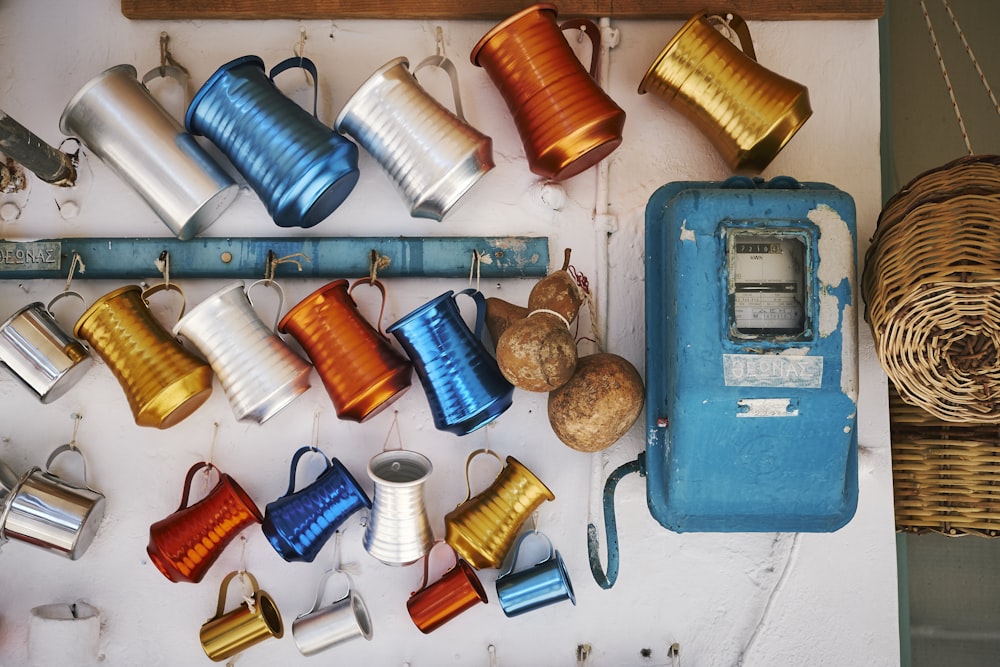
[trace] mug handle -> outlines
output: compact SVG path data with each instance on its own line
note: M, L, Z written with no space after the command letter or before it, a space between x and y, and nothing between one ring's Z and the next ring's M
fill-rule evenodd
M411 597L418 592L426 588L427 584L429 565L430 558L435 548L436 547L442 544L447 544L444 540L435 540L428 552L424 557L423 574L420 587L415 591L411 592ZM449 548L453 556L454 563L452 567L455 568L458 564L458 556L454 549Z
M54 304L61 299L67 297L72 296L78 298L86 305L86 300L79 292L68 290L66 290L57 294L49 301L45 307L47 312L53 319L57 319L52 309Z
M297 475L297 466L299 461L303 455L310 452L314 452L322 456L326 464L324 472L332 466L330 459L322 451L315 447L311 446L306 446L297 450L293 456L290 467L290 474L289 485L285 495L289 495L293 493L295 487L295 483Z
M271 70L269 74L269 78L273 83L276 76L291 68L298 67L306 71L311 75L314 89L313 108L312 112L313 116L318 118L317 111L318 87L318 74L316 66L309 58L293 56L276 64Z
M454 296L466 295L473 299L477 307L477 316L474 331L474 335L477 340L482 340L483 331L485 323L486 309L486 302L485 298L481 292L474 288L467 288L459 292Z
M548 545L548 554L541 560L537 561L536 565L547 561L554 557L554 548L550 540L545 534L535 531L531 531L522 534L517 541L513 551L514 555L508 568L498 577L498 581L503 578L511 574L514 570L518 560L522 543L528 538L532 536L537 536L544 540Z
M482 448L472 452L467 459L465 469L465 477L467 484L467 495L460 505L471 499L471 481L469 476L470 464L475 457L480 454L490 454L500 462L501 468L497 475L498 476L506 466L503 460L493 450Z
M312 613L318 610L322 602L323 596L328 586L329 581L334 574L341 574L347 579L347 588L343 595L329 604L335 604L347 598L351 593L354 587L353 582L349 574L339 569L328 569L321 578L317 589L317 593L314 604L311 609L302 616Z
M740 42L743 53L755 61L757 60L751 36L747 25L745 21L741 16L731 12L726 15L732 17L727 20L725 16L717 15L705 15L706 20L717 29L720 24L727 27L735 32Z
M382 321L387 298L385 288L383 283L377 279L367 278L362 278L356 280L350 287L348 291L348 296L353 300L353 292L356 287L361 284L368 284L378 289L381 293L382 299L380 310L377 323L376 330L384 338L388 338L382 331ZM355 301L355 307L358 305Z
M228 587L233 578L237 576L244 576L249 580L252 588L254 596L259 592L259 586L255 577L249 571L233 571L226 575L221 584L220 589L216 613L213 619L223 616L226 599L228 595Z
M588 19L570 19L558 25L561 32L570 29L580 29L589 37L592 47L591 62L589 70L591 77L596 79L601 40L599 28L594 22Z
M209 472L214 469L221 479L221 471L213 464L207 461L202 461L193 465L189 470L186 476L182 494L182 501L177 511L183 510L188 506L189 500L190 488L195 474L200 470L207 467Z
M279 284L274 280L265 278L256 281L246 288L246 292L247 298L253 308L253 303L250 297L250 293L253 288L259 284L271 287L278 293L278 303L273 325L271 327L271 331L276 333L278 324L283 306L284 296L283 290Z
M174 291L178 293L181 299L180 308L177 318L178 322L183 316L186 309L186 298L183 291L180 286L174 283L169 283L165 282L150 286L141 293L141 297L148 307L149 303L149 297L161 291Z
M454 65L449 59L442 55L431 55L423 60L412 70L412 74L416 80L417 71L428 66L435 66L443 70L449 77L451 82L455 107L455 113L458 118L464 122L467 122L464 116L460 95L458 77L456 69Z
M144 87L148 88L147 84L155 78L173 78L181 87L184 93L185 107L190 97L189 92L189 78L187 72L178 67L171 65L162 65L153 68L143 75L141 81Z
M87 476L87 464L85 456L78 446L66 443L53 450L47 460L45 472L51 474L51 467L55 459L64 452L76 452L80 457L82 464L83 480L85 488L98 494L89 484Z

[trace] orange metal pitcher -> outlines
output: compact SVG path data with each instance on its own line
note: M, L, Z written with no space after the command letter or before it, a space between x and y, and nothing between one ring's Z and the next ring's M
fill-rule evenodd
M233 478L223 473L208 462L199 462L189 469L185 481L181 504L174 513L151 525L147 552L155 566L172 582L199 582L227 545L243 530L253 524L261 524L263 517L255 503ZM204 468L217 470L219 481L203 499L192 505L188 505L191 484L195 473Z
M287 313L278 324L278 331L292 335L303 348L313 363L334 405L339 418L361 422L377 414L403 395L411 383L412 365L403 355L395 350L381 331L381 311L376 329L363 318L352 296L353 291L360 283L369 283L381 292L383 309L385 302L385 288L379 280L359 279L348 289L348 280L341 279L332 282L310 294Z
M165 429L185 419L208 399L212 390L213 373L208 363L184 349L156 319L148 308L147 298L155 292L170 288L183 294L177 286L164 283L142 290L139 286L131 285L117 289L103 296L87 309L75 324L74 335L86 341L108 366L123 389L137 425Z
M531 172L559 182L580 173L612 153L621 144L625 113L596 83L595 77L600 47L600 32L597 25L585 18L556 23L556 6L549 4L536 4L513 15L494 27L474 47L471 54L472 63L485 69L506 102L521 138ZM592 50L590 71L585 70L561 32L572 28L583 30L590 39Z

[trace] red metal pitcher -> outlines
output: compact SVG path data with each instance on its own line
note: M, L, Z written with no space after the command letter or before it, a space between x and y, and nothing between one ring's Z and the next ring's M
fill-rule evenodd
M600 47L600 31L595 23L584 18L556 23L556 6L549 4L536 4L513 15L490 30L474 47L471 54L472 63L485 69L506 102L522 140L531 171L550 180L560 181L581 173L607 156L621 144L625 113L596 83L595 78ZM563 35L563 30L578 28L589 37L592 48L590 71L584 69Z
M220 471L210 462L199 462L190 468L185 480L180 507L174 513L151 525L147 552L155 566L172 582L199 582L227 545L243 530L253 524L261 524L263 517L254 502L232 477ZM202 500L189 506L190 489L195 473L204 468L217 471L219 481Z

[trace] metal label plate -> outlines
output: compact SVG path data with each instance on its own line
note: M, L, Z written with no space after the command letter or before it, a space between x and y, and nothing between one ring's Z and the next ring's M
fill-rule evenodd
M56 241L18 242L5 242L0 242L0 273L14 271L37 270L59 270L61 261L61 244Z
M724 381L726 386L804 388L818 388L822 387L823 356L800 356L765 354L723 354Z

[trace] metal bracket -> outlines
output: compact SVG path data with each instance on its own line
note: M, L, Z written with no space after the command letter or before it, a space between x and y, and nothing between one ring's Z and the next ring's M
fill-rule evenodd
M301 269L285 266L285 278L337 278L369 275L372 250L378 253L380 277L459 277L469 275L474 251L478 254L478 273L483 278L544 276L548 271L549 254L547 237L513 237L363 237L199 238L183 241L172 238L70 238L33 241L0 241L0 279L50 279L67 277L73 253L78 253L86 268L77 278L106 279L145 278L158 275L157 261L165 251L169 253L171 278L256 278L264 276L269 251L278 258L302 253Z

